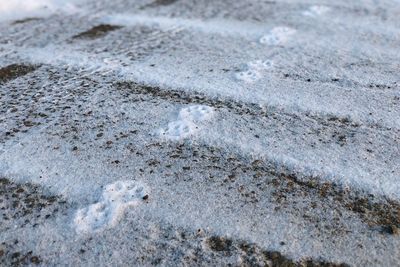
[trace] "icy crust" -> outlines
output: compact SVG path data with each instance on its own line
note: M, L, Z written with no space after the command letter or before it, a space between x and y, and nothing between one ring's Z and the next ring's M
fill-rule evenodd
M167 139L176 141L182 139L188 138L198 132L202 127L202 122L209 120L214 116L214 111L211 107L203 105L193 105L181 109L178 115L177 120L170 122L167 127L160 130L159 133L161 137Z
M148 190L146 186L139 182L131 181L117 181L117 182L107 185L103 192L102 198L100 201L89 206L78 210L75 215L74 222L77 233L89 233L101 231L107 228L115 226L121 218L125 210L140 205L148 196Z

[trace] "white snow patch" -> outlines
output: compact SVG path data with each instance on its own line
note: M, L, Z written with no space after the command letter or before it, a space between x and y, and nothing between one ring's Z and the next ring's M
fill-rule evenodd
M214 115L214 111L211 107L203 105L194 105L181 109L178 115L178 119L169 123L167 127L159 131L160 136L170 140L178 140L186 138L196 133L200 128L200 123L204 121L209 120Z
M70 13L76 12L78 9L72 2L71 0L2 0L0 3L0 21L19 19L26 17L44 16L56 11L61 11L65 12Z
M145 185L134 181L117 181L117 182L107 185L103 192L102 200L87 207L78 210L74 219L74 223L76 227L76 231L79 233L86 233L97 232L105 229L106 228L115 226L122 216L125 210L130 207L134 207L138 205L143 201L143 197L148 194L148 190Z
M280 26L281 27L276 27L272 29L269 33L261 37L260 42L261 44L265 44L271 46L282 45L286 43L286 42L291 38L289 37L296 33L296 30L292 28L288 27Z
M320 16L330 11L331 9L329 7L320 5L315 5L308 8L310 9L305 11L304 10L303 15L313 17Z

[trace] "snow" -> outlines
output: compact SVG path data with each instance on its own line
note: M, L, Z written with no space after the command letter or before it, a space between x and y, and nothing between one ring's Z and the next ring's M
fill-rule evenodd
M33 183L52 195L66 200L66 205L46 221L35 224L34 217L23 227L27 217L15 218L12 230L0 225L1 240L20 239L20 251L36 250L45 258L44 265L122 265L133 258L148 266L154 258L166 259L166 254L180 255L157 245L175 249L199 239L200 245L188 249L189 254L199 248L204 255L211 251L203 240L212 234L256 244L264 250L278 251L293 259L312 258L361 266L373 264L391 266L399 261L399 239L380 232L378 212L369 210L361 216L343 196L375 202L400 202L399 105L398 68L399 54L398 7L386 1L337 2L333 5L311 5L307 1L279 2L231 2L177 1L170 5L157 5L148 1L103 0L83 2L49 1L23 1L0 2L1 23L0 68L15 63L40 65L36 71L1 84L0 151L0 176L20 184ZM93 39L75 39L71 37L103 23L124 26ZM13 24L13 20L37 16L43 20ZM344 193L320 189L336 183ZM208 235L190 238L184 241L186 233L204 233ZM170 265L180 265L179 259L174 259Z
M9 20L37 17L45 16L56 11L61 11L69 13L76 12L78 9L73 3L74 0L8 0L0 2L0 21Z

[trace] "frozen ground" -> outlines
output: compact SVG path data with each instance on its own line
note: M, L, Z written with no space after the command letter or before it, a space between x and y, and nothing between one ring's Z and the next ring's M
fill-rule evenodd
M79 1L46 0L30 1L8 0L0 3L0 265L141 266L159 265L168 266L400 266L400 2L395 0L321 1L296 0L276 1L93 0Z

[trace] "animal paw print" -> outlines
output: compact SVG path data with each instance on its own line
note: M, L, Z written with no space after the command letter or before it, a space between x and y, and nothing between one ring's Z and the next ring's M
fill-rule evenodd
M166 128L161 130L161 135L166 138L172 140L178 140L183 139L188 137L196 131L196 127L193 123L186 121L179 120L171 122L170 122Z
M260 72L254 69L249 69L235 74L236 78L239 80L243 81L247 83L253 83L260 79L262 76Z
M115 226L121 218L125 210L129 207L133 207L139 205L148 194L145 186L140 183L132 181L119 181L106 186L103 192L102 200L85 208L79 209L76 213L74 220L77 233L87 233L98 232L110 227Z
M145 194L145 187L141 184L131 181L119 181L112 184L107 185L103 193L103 199L107 202L112 203L116 203L122 205L134 205L140 202Z
M213 113L213 109L211 107L203 105L194 105L181 109L181 110L178 117L182 120L192 121L193 122L203 121L208 119L212 117Z
M261 44L265 44L271 46L283 45L284 44L290 39L290 36L296 33L296 30L288 27L275 27L267 34L261 37L260 42Z
M88 207L78 210L75 217L74 222L76 226L76 230L81 233L94 232L101 230L101 229L112 221L112 207L103 202L99 202L91 205Z
M180 110L177 120L170 122L166 128L159 131L161 137L171 140L175 140L175 141L186 138L196 133L201 127L201 122L208 120L214 115L214 111L211 107L202 105L192 105L184 108Z
M236 79L242 81L246 83L253 83L262 78L263 76L263 72L267 71L272 69L274 65L273 61L269 60L261 61L263 60L255 60L257 61L252 61L248 63L247 64L247 70L242 71L235 74Z
M274 64L272 60L264 60L266 61L259 60L255 60L257 61L252 61L247 64L249 68L261 71L264 70L269 70L273 68L274 66Z

